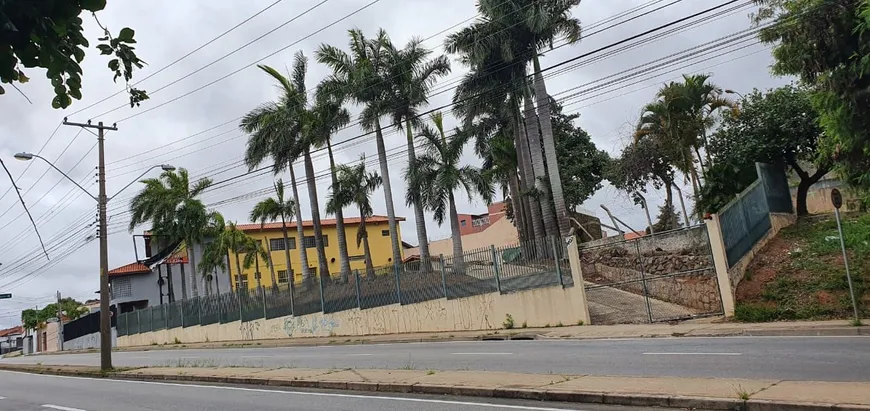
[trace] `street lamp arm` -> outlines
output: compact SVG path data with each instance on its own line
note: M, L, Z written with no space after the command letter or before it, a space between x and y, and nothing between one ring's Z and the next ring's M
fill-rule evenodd
M148 169L139 176L126 185L113 195L107 199L107 203L113 199L119 194L128 188L132 185L137 182L148 173L156 168L160 167L162 166L156 165L158 166L153 166Z
M97 197L93 195L86 189L61 170L48 160L41 156L33 153L32 157L38 158L42 160L62 175L76 186L87 194L96 201L100 201Z

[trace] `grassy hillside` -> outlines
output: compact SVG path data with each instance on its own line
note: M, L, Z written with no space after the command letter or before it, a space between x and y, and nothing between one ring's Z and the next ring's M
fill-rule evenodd
M848 319L852 317L852 309L845 269L835 220L832 215L799 221L796 225L785 229L758 254L749 266L745 277L738 287L735 317L738 321L757 322L784 320ZM870 237L870 214L844 216L843 227L855 294L859 302L859 311L865 318L870 312Z

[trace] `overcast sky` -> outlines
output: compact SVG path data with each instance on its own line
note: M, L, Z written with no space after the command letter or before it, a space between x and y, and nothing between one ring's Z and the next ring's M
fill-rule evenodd
M236 117L277 96L272 80L252 66L256 62L284 69L299 49L311 58L307 84L312 89L329 71L312 60L315 49L324 42L346 48L348 28L357 27L369 36L382 26L399 46L414 36L429 38L424 44L440 54L446 29L476 16L473 0L382 0L330 27L324 27L368 4L372 0L283 0L225 36L140 83L152 96L138 108L122 107L127 100L124 92L92 107L84 109L124 88L113 82L104 57L91 48L84 63L83 99L66 110L52 110L52 86L37 69L26 72L34 80L20 87L33 104L9 87L0 100L0 156L12 170L48 248L51 264L38 251L38 240L11 190L0 202L0 292L13 292L13 300L0 300L0 327L17 324L21 308L46 305L57 291L83 300L94 297L98 286L98 242L86 239L96 234L96 203L42 162L24 163L11 158L18 151L36 152L48 141L42 154L95 195L96 137L76 127L58 126L66 115L70 121L118 123L118 131L108 133L106 146L108 189L110 196L152 165L167 163L188 169L195 178L207 175L218 182L247 172L241 161L246 138L238 131ZM598 53L577 61L583 64L548 78L548 91L559 99L582 92L566 102L565 112L582 114L577 123L588 131L598 147L616 155L626 143L643 105L652 99L659 86L683 73L711 73L717 85L744 93L754 88L773 88L788 81L769 75L770 53L753 38L651 70L641 75L630 69L749 28L750 5L621 53ZM136 29L137 54L149 64L134 77L142 80L268 6L276 0L222 1L150 1L112 1L98 17L113 33L126 26ZM726 2L722 0L586 0L573 13L580 18L587 35L580 43L546 53L541 62L544 68ZM236 201L214 206L230 220L245 222L251 206L264 197L255 191L272 186L273 176L257 174L235 179L203 195L208 204L239 197ZM110 203L109 256L110 268L135 261L127 211L129 199L139 187L135 184ZM404 204L402 172L407 163L404 137L391 130L385 134L387 153L396 153L389 164L397 214L408 219L401 227L404 241L417 244L412 210ZM600 205L606 203L616 215L640 230L646 225L641 209L632 206L627 196L606 185L583 206L604 218ZM373 161L377 152L370 136L348 144L336 143L337 162L355 162L363 152ZM455 80L466 70L453 59L453 73L440 81L430 106L449 104ZM486 212L484 203L459 196L459 212ZM427 215L430 239L449 237L449 225L440 227ZM82 16L92 45L101 34L91 16ZM360 135L362 130L354 126L335 135L335 143ZM320 179L318 194L322 217L329 182ZM299 189L303 215L310 217L307 190ZM383 194L374 194L375 213L385 214ZM315 167L320 174L327 169L327 159L315 154ZM662 192L649 195L653 211L664 201ZM10 187L6 176L0 179L0 196ZM245 47L249 42L283 24L281 28ZM445 123L452 130L456 123L449 115ZM469 146L465 160L476 162ZM296 16L314 6L312 11L288 23ZM348 208L346 216L357 215ZM619 14L640 7L634 13Z

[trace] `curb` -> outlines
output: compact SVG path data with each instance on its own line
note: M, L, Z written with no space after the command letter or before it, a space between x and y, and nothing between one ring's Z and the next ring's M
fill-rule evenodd
M296 380L250 377L222 377L212 376L132 374L117 372L104 373L96 370L70 370L55 368L4 365L0 363L0 370L54 375L139 381L163 381L229 384L368 392L402 393L512 399L558 402L691 409L747 411L870 411L870 405L807 403L750 399L744 400L725 398L682 396L676 395L611 393L576 391L502 388L394 383L324 381L300 379Z

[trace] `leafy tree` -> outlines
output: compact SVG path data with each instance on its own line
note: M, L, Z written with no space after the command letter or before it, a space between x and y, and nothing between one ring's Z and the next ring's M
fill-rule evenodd
M636 204L641 204L641 198L635 193L646 193L649 185L658 190L664 188L666 193L665 204L673 204L673 197L674 169L671 165L673 152L658 139L641 139L641 140L624 148L619 157L612 160L606 171L607 178L613 186L630 194Z
M416 150L414 144L414 128L420 126L419 109L428 104L429 93L439 77L446 76L450 71L450 61L444 54L428 60L431 50L422 47L420 38L412 38L403 49L390 48L389 63L386 67L386 76L390 89L389 94L392 120L397 129L405 129L409 163L414 163L416 156ZM416 195L408 205L414 207L416 229L422 266L427 271L431 268L428 238L421 199Z
M464 147L471 138L470 134L457 131L452 139L446 139L443 128L443 118L439 111L431 116L436 129L424 125L421 130L421 136L424 140L426 152L408 166L409 183L407 199L412 198L412 191L418 191L425 207L433 212L435 220L440 224L449 219L452 233L453 261L454 271L463 272L464 268L462 243L459 223L454 194L457 190L464 189L470 198L475 192L484 198L487 203L491 202L493 191L491 184L477 167L459 164Z
M90 12L104 32L97 47L101 54L114 56L107 65L114 74L115 81L122 76L127 84L131 107L148 98L145 91L132 87L129 83L136 68L141 69L144 63L135 53L134 30L124 27L115 37L98 21L95 13L105 8L107 0L30 1L26 0L2 0L0 4L0 82L10 84L17 89L14 83L27 83L30 77L25 73L31 68L44 68L56 94L51 104L53 108L66 108L72 103L72 99L81 100L82 69L80 64L84 59L90 43L84 36L81 14ZM0 85L0 96L6 92Z
M219 212L213 212L211 216L209 224L206 228L205 232L205 236L208 240L203 248L202 258L197 267L197 269L206 281L206 290L207 294L211 294L211 286L213 281L216 286L218 295L220 291L219 281L213 276L218 269L225 270L229 274L229 256L226 252L226 249L221 249L220 244L215 245L215 242L219 241L221 235L227 229L224 217ZM232 284L232 279L229 277L229 283Z
M771 26L762 29L759 37L763 42L774 45L773 54L776 60L772 71L779 75L796 76L811 89L811 101L819 114L821 124L825 132L819 143L822 154L834 158L836 168L849 184L870 194L870 2L865 0L761 0L762 9L754 16L756 22L774 22Z
M235 264L237 275L236 281L230 281L230 285L234 283L240 288L242 283L241 278L242 268L240 255L244 253L246 244L253 240L243 232L239 230L234 222L226 223L225 229L221 230L211 243L206 246L203 255L205 271L215 267L221 268L230 266L229 254L233 253L235 257ZM227 269L228 274L231 271Z
M255 276L258 289L262 288L262 285L260 269L260 260L262 260L270 269L273 268L269 253L264 246L261 240L257 240L247 237L245 242L242 245L242 251L244 255L243 265L244 269L250 269L252 266L255 267Z
M386 32L381 28L373 39L367 39L360 29L351 29L349 33L349 53L330 45L322 44L316 54L317 61L326 65L334 72L320 84L322 90L337 98L348 99L364 107L358 118L363 129L370 132L374 130L383 185L392 249L392 263L398 265L401 261L401 249L395 212L382 128L380 118L390 114L389 81L386 77L390 59L390 50L394 49Z
M601 188L601 184L610 160L607 153L597 148L586 131L574 125L574 120L580 117L579 113L567 115L562 112L562 106L554 101L549 105L552 109L552 124L559 169L559 174L563 177L562 182L565 203L569 210L574 210Z
M51 303L39 310L33 309L27 309L22 311L21 316L22 325L27 329L36 329L45 323L50 319L58 317L58 303ZM60 300L61 311L66 318L71 321L78 319L90 312L82 303L70 297L65 297Z
M257 66L277 81L280 87L281 95L277 101L263 104L246 114L240 122L240 128L250 135L246 147L245 162L249 170L253 170L269 157L273 159L273 171L276 175L286 169L290 173L293 198L299 198L297 181L293 164L302 154L305 145L301 133L303 123L300 119L305 108L301 103L304 91L300 92L293 81L268 66ZM297 223L297 241L304 284L309 284L312 276L308 261L307 250L304 246L304 231L300 204L296 200L294 209Z
M698 214L718 212L758 178L754 164L718 161L707 170L705 183L695 204L695 210Z
M382 178L375 172L367 172L365 165L365 156L362 155L359 163L353 166L345 165L338 165L337 179L332 188L330 197L327 203L327 213L333 213L335 209L356 205L360 214L360 223L357 233L357 247L362 243L364 250L364 254L367 276L374 276L374 271L366 226L366 220L373 215L373 209L371 203L371 194L381 186L383 182Z
M290 256L290 246L287 230L286 221L293 218L296 201L292 198L285 198L284 191L285 188L282 180L278 179L274 185L276 196L265 199L256 204L250 213L250 217L251 221L259 221L262 227L266 221L276 221L280 219L282 226L282 233L283 237L285 258L288 276L292 279L294 278ZM272 282L273 285L278 285L277 281L273 275ZM291 280L291 288L293 282Z
M211 220L215 218L214 213L209 211L198 197L213 183L209 178L201 178L191 185L188 171L182 168L175 171L164 171L159 178L150 178L141 181L145 186L130 202L131 221L129 225L130 231L143 224L150 223L152 232L172 242L182 240L186 245L191 266L193 267L192 290L194 296L198 296L198 280L195 276L196 260L194 245L202 242L208 229ZM182 275L182 292L185 300L187 296L185 279Z
M673 204L666 203L659 208L659 213L656 219L656 223L653 224L653 230L657 233L677 229L683 226L680 217Z
M819 141L824 135L818 114L812 104L810 91L790 86L786 86L763 93L757 90L744 97L739 115L726 116L721 127L712 138L710 151L718 160L754 169L755 161L777 164L789 167L801 178L797 190L797 215L808 215L806 200L808 189L832 169L833 162L827 154L819 152L818 145ZM815 172L805 169L807 162L815 165Z

